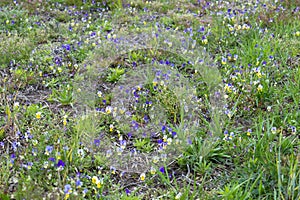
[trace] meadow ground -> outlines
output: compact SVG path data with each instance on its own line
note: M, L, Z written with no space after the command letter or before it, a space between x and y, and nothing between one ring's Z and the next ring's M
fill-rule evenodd
M44 0L19 1L1 0L0 8L0 199L205 199L271 199L300 200L300 151L299 146L300 110L300 1L277 0L203 1L189 0L167 1L138 1Z

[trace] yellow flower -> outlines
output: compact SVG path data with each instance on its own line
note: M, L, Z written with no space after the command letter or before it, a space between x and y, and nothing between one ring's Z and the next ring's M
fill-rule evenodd
M156 169L152 166L150 170L150 172L153 176L156 172Z
M176 200L181 198L182 194L182 193L179 192L175 197Z
M296 31L295 35L298 37L300 36L300 31Z
M37 112L36 114L36 118L39 119L41 118L41 114L43 114L41 112Z
M64 199L67 200L68 199L70 195L68 193L66 194Z
M112 132L114 127L112 123L110 126L110 132Z
M258 92L262 92L263 88L264 87L260 84L260 86L259 84L257 88Z
M153 163L157 163L159 161L159 157L158 156L154 156L153 159Z
M247 136L250 136L252 132L251 128L250 130L249 128L247 131Z
M153 86L155 87L157 85L157 81L154 81L153 79Z
M262 76L261 72L259 70L256 74L258 78L261 78Z
M101 188L102 185L102 181L98 179L96 183L97 187L97 188Z
M60 74L62 72L62 68L60 67L57 68L57 69Z
M93 176L92 179L92 183L95 184L99 181L97 176Z
M112 112L112 108L113 107L109 106L105 108L107 109L104 111L108 114L110 114Z
M66 126L67 124L67 117L69 116L65 115L63 118L63 125Z
M142 173L140 176L140 180L143 181L144 181L146 177L145 173Z

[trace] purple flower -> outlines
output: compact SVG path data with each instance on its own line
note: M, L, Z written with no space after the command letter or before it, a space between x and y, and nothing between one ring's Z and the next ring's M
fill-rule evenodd
M101 145L100 144L100 140L98 139L94 139L94 144L97 146Z
M64 190L65 195L66 194L70 194L72 190L71 185L67 184L66 186L65 184Z
M164 124L162 127L162 131L163 133L166 129L166 126Z
M164 167L160 167L160 169L159 169L161 173L165 173L165 168Z
M15 159L16 157L14 153L10 156L11 159Z
M76 184L76 188L77 186L78 188L82 186L84 184L78 179L75 184Z
M126 187L125 192L127 195L130 195L131 191L127 188Z
M172 137L175 137L177 134L175 131L172 131Z
M131 136L132 138L132 133L130 132L127 134L130 140Z
M45 151L46 156L47 155L51 154L52 150L53 152L53 147L51 146L46 146Z
M54 162L55 162L55 158L51 157L47 160Z
M65 163L61 160L59 160L56 166L59 168L64 168L65 167Z

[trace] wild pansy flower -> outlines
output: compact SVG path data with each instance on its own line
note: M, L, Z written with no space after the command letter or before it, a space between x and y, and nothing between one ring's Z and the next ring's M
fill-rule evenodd
M165 173L165 169L162 165L162 168L161 166L159 170L161 173Z
M110 168L112 174L115 174L116 172L116 168L112 166Z
M77 152L78 155L83 158L85 154L84 150L82 149L78 149Z
M221 64L224 65L227 63L227 58L223 57L222 56Z
M232 140L234 136L234 132L231 132L229 136L229 139Z
M175 197L175 200L177 200L181 198L182 194L180 191Z
M145 180L146 176L146 174L145 173L141 173L140 176L140 180L143 181Z
M117 153L118 155L122 155L122 153L124 149L120 147L117 148Z
M292 134L296 134L296 127L295 126L291 126L291 128Z
M21 165L26 169L30 170L32 168L33 164L32 162L29 162L26 164Z
M111 150L107 150L106 152L106 156L107 158L111 157L112 153L113 154Z
M88 191L88 189L86 188L81 192L83 193L83 197L85 197Z
M95 184L97 183L98 179L98 177L97 176L93 176L92 179L92 183Z
M68 116L66 115L64 115L63 120L63 125L66 126L67 124L67 120Z
M167 145L171 145L172 141L172 138L167 138Z
M112 132L114 128L114 125L112 124L110 124L110 132Z
M234 132L231 132L229 135L227 130L226 129L224 132L224 136L223 140L227 141L232 140L234 136Z
M57 160L61 159L61 153L60 152L56 152L56 158Z
M3 148L4 148L4 142L0 142L0 147Z
M58 169L56 170L60 171L64 169L65 165L65 163L61 160L59 160L56 166Z
M100 140L98 139L94 139L94 142L95 146L99 146L100 144Z
M125 190L126 195L130 195L131 191L127 188Z
M167 159L167 154L161 154L161 159L164 163Z
M16 158L15 154L13 153L10 157L10 167L12 167Z
M103 181L102 179L98 179L98 177L97 176L93 176L92 179L92 183L97 185L97 188L101 188Z
M151 165L150 172L152 175L156 174L156 168L152 166Z
M277 131L277 128L276 127L272 127L271 130L271 131L274 135Z
M167 135L164 135L163 138L163 142L167 142L167 137L168 139Z
M41 114L43 114L41 112L37 112L36 114L36 118L39 119L41 118Z
M242 30L247 30L251 27L247 24L243 24L242 26Z
M77 179L75 183L75 184L77 188L81 188L83 184L80 180L81 179Z
M153 159L153 163L157 163L159 161L159 157L158 156L154 156Z
M20 102L14 102L14 106L13 104L14 109L18 109L20 104L18 103Z
M229 83L225 85L224 89L226 92L231 93L232 91L233 85L230 83Z
M295 34L295 36L299 37L300 35L300 31L296 31Z
M68 199L71 193L72 193L72 189L70 184L68 184L64 186L64 187L65 198L63 199Z
M123 149L127 148L126 147L126 140L121 140L120 143L120 147Z
M111 106L107 106L105 110L106 113L109 114L112 112L113 108Z
M206 45L208 42L208 38L207 40L206 36L202 36L201 40L202 44Z
M232 55L230 53L227 55L227 59L230 61L232 61Z
M45 151L45 155L50 155L53 150L53 147L51 146L46 146Z
M259 92L262 92L263 91L263 87L260 83L257 88L258 93Z
M46 161L43 163L43 168L47 169L49 165L49 163L50 162Z
M251 128L250 130L249 128L247 131L247 136L250 136L252 132Z

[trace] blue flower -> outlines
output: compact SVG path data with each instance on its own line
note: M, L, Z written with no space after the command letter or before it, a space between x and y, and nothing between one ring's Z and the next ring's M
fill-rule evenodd
M47 155L51 154L52 150L53 152L53 147L51 146L46 146L45 151L46 156Z
M66 194L70 194L72 191L71 185L69 184L68 184L64 186L64 193Z
M130 195L131 191L127 188L126 187L125 192L127 195Z
M175 131L172 131L172 137L175 137L177 134Z
M58 167L58 170L63 170L64 166L65 168L65 163L61 160L59 160L56 166Z
M79 188L84 184L78 179L75 184L76 184L76 187Z
M94 144L97 146L101 145L100 144L100 140L98 139L94 139Z

